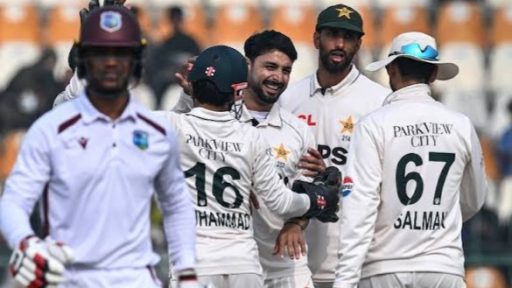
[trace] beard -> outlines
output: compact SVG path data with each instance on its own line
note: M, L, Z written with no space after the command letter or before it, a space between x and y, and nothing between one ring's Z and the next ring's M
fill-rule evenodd
M320 60L323 65L327 71L328 72L332 74L336 74L345 71L351 65L354 55L355 54L350 54L342 50L332 50L330 51L325 53L321 53ZM334 63L330 61L329 57L333 52L342 53L344 57L343 56L343 61L342 61L338 63Z
M87 88L92 90L94 91L99 95L106 99L114 99L120 97L124 92L128 90L128 88L129 82L128 84L129 79L125 79L122 84L116 87L106 87L100 83L102 82L98 80L93 78L94 79L88 79L87 84Z
M264 104L273 104L277 102L280 96L284 90L285 86L284 84L280 83L273 82L273 81L266 80L260 85L256 84L252 84L250 88L254 91L255 96ZM263 90L262 85L267 84L272 84L280 87L276 94L272 95L267 95Z

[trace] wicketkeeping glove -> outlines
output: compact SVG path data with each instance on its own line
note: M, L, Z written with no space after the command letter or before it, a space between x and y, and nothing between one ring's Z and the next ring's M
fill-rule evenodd
M339 193L341 185L341 172L334 166L326 167L326 170L316 177L312 183L299 180L293 181L292 190L298 193L303 193L309 196L311 203L310 208L303 217L310 218L316 217L320 222L337 222L338 220L336 213L339 209Z
M9 264L10 271L15 281L23 287L37 288L50 287L56 287L64 281L65 264L69 263L74 259L72 249L67 246L49 239L45 241L35 236L31 236L22 240L11 256Z

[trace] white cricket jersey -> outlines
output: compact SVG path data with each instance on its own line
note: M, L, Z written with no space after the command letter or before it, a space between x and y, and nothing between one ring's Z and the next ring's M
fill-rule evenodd
M171 261L178 270L193 268L195 255L195 223L193 207L180 166L180 154L175 134L163 120L153 116L151 111L130 100L119 119L113 120L96 110L86 96L83 94L77 98L60 105L37 120L25 136L16 164L6 182L5 190L0 202L0 227L11 248L17 246L21 239L34 233L30 226L29 217L37 200L42 199L44 228L49 236L70 246L75 251L75 261L71 264L82 269L111 269L155 265L160 259L152 250L149 215L153 191L156 191L163 214Z
M295 179L305 178L301 171L297 169L297 165L301 156L307 153L307 148L315 148L316 146L313 136L308 126L295 116L289 112L283 109L277 103L272 106L266 119L260 122L255 126L260 132L265 141L269 144L279 172L280 177L289 188ZM260 259L266 279L271 279L295 275L311 276L311 273L307 265L307 258L303 257L293 261L286 253L284 258L272 254L279 233L287 219L280 216L275 213L271 212L265 203L260 200L260 207L254 215L254 220L255 238L258 245ZM255 121L253 117L245 105L240 120L248 125Z
M351 70L345 79L335 86L327 88L323 95L315 73L288 87L280 98L280 106L290 111L308 124L312 130L318 145L318 149L328 166L333 165L339 168L343 173L354 127L361 117L381 106L384 99L391 91L370 80L356 69L353 65ZM337 254L339 242L339 225L335 223L325 223L312 219L306 231L306 237L308 245L308 263L313 275L314 280L320 282L334 281L334 274L337 261Z
M255 127L237 121L230 112L217 112L198 107L185 114L179 114L172 112L165 112L168 118L177 131L181 141L182 155L181 161L189 189L193 196L196 207L197 239L197 261L196 270L199 275L209 275L251 273L262 274L258 256L258 249L253 236L253 226L249 198L251 190L265 203L270 210L284 217L300 216L306 213L310 205L310 201L307 195L294 193L286 187L280 179L269 147Z
M423 83L402 88L387 98L383 107L363 118L358 124L350 151L343 188L344 194L341 210L340 259L337 267L335 288L355 287L360 279L380 274L400 272L439 272L464 276L464 258L461 240L462 223L476 213L483 204L486 193L486 185L481 148L475 131L469 119L460 113L451 111L430 96L430 87Z

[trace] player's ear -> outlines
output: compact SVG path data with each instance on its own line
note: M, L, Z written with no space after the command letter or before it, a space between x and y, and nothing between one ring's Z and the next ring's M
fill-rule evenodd
M315 31L313 35L313 39L314 45L316 49L319 49L320 45L320 31Z
M431 75L430 76L428 82L429 80L429 84L435 81L437 77L438 71L438 67L439 66L435 65Z

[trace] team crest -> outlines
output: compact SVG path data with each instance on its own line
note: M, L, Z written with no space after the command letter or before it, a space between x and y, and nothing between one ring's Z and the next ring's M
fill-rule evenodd
M120 13L119 12L111 11L104 11L100 16L100 28L110 33L115 32L121 29L122 27L122 17Z
M280 144L280 146L272 149L275 151L276 159L283 159L284 161L288 161L288 154L292 153L291 152L285 148L286 147L282 144Z
M348 196L352 191L353 187L353 181L350 176L349 178L348 176L344 178L343 181L341 189L342 195L344 197Z
M149 135L147 132L139 130L135 130L133 133L133 142L139 149L144 150L148 149L149 145Z
M353 131L355 123L354 122L351 115L347 118L347 119L339 121L341 125L341 133L347 133L351 134Z
M205 73L208 77L212 77L214 76L216 71L214 67L212 66L210 66L206 68Z

